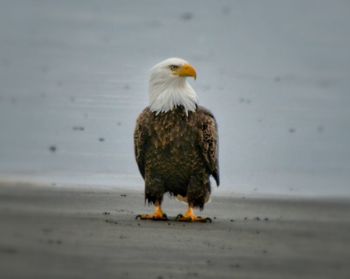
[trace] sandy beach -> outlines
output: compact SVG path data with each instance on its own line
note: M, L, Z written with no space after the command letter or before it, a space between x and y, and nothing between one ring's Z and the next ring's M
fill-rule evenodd
M201 214L213 218L213 223L209 224L180 223L173 221L160 222L150 221L138 221L134 219L135 214L152 211L151 207L144 206L143 193L139 191L52 188L45 186L2 184L0 188L0 262L1 278L194 278L349 278L350 272L350 203L345 200L315 200L284 198L215 197ZM169 216L175 216L185 210L185 205L166 198L164 208Z

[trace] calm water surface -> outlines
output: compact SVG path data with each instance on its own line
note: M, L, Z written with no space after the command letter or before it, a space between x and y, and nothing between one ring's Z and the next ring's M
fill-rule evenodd
M0 1L0 179L43 182L58 186L72 184L84 186L141 188L143 184L134 161L132 136L136 117L148 102L147 90L148 72L151 66L165 58L176 56L189 60L198 70L198 80L191 83L198 93L201 104L211 109L219 123L222 186L215 192L234 192L239 193L350 196L350 53L350 4L344 1L98 1Z

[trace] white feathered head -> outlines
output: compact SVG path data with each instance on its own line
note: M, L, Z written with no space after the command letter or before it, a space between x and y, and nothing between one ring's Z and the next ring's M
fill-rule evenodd
M187 115L189 111L195 111L198 100L197 94L191 86L186 80L186 77L192 77L196 79L196 69L186 61L179 58L169 58L155 65L151 70L151 74L149 84L150 105L150 109L157 114L171 110L178 106L183 106Z

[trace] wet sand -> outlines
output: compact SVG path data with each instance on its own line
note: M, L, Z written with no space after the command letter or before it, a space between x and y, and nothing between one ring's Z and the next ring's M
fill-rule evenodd
M152 211L151 207L144 206L142 191L137 192L114 190L51 188L47 186L19 185L1 184L0 189L0 262L1 278L194 278L350 278L350 202L345 200L315 200L284 198L255 198L214 196L213 200L201 214L213 218L213 223L209 224L180 223L173 221L166 222L138 221L134 219L135 214ZM172 217L184 212L186 206L173 200L166 199L164 209Z

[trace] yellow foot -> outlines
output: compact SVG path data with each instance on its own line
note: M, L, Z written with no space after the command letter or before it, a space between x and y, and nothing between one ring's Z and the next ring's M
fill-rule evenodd
M212 221L211 219L207 217L205 218L200 216L196 216L194 213L192 208L188 208L190 209L184 214L186 215L179 214L176 218L177 221L184 222L196 222L207 223L211 223Z
M136 219L143 220L149 220L162 221L166 221L168 220L167 216L162 210L160 207L161 206L156 206L156 210L155 210L154 214L148 214L138 215L137 214Z

